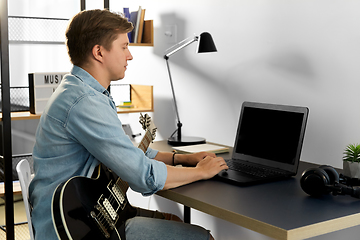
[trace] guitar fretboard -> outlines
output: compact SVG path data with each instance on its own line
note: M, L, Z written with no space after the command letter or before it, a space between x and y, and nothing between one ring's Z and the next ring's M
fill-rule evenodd
M152 140L152 135L149 130L147 130L143 138L138 146L139 150L140 148L144 153L148 150L147 149L152 141L153 139Z

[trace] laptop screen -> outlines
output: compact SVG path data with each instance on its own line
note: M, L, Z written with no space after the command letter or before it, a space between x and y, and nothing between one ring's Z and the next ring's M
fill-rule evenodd
M290 171L297 170L298 163L300 156L305 129L308 112L308 108L300 107L255 103L245 102L243 105L238 130L237 137L234 148L233 158L237 158L255 163L261 164Z

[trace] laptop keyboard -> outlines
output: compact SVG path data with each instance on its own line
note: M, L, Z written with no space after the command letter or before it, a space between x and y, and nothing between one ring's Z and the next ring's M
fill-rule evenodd
M287 176L288 174L279 171L273 170L266 168L258 166L249 165L238 161L229 160L225 160L229 168L229 169L237 171L243 173L262 178L266 178L276 176Z

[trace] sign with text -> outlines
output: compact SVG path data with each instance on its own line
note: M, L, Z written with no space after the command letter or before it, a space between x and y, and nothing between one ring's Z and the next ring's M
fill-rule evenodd
M43 111L49 98L56 89L60 83L62 79L67 72L51 72L47 73L28 73L29 83L30 109L30 113L35 114L41 114Z

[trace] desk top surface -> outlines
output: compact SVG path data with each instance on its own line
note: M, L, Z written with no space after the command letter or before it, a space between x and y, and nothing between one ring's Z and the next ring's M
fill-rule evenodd
M342 220L348 221L348 225L352 225L351 221L358 221L355 225L360 224L360 200L349 196L338 196L326 195L319 198L314 198L309 196L301 189L300 182L301 175L304 170L311 167L317 167L318 165L305 162L301 162L299 166L298 173L295 177L285 180L243 187L233 185L216 180L199 181L194 183L171 190L167 194L159 193L159 195L171 198L176 198L177 201L188 206L213 215L219 214L222 219L222 214L229 214L229 219L223 218L230 221L235 218L233 222L240 225L238 221L243 221L250 219L264 223L277 228L283 229L287 233L291 230L312 226L325 222L329 223L338 224L335 220ZM159 142L150 147L164 151L171 149L171 146L164 146ZM229 158L231 153L217 155L225 158Z

